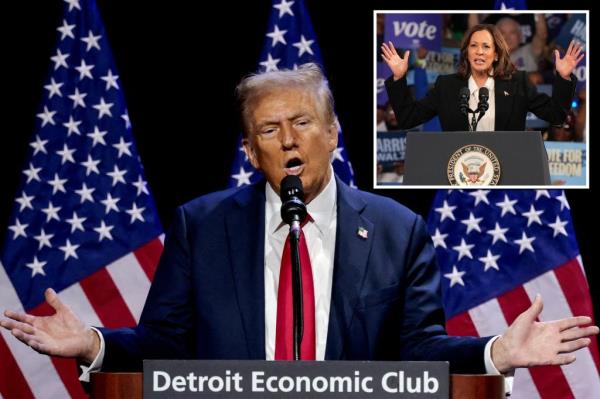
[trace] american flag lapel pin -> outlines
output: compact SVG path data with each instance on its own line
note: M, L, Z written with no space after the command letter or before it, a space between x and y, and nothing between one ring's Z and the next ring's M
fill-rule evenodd
M360 237L364 239L367 239L368 237L368 230L367 230L363 227L359 227L357 231L357 235Z

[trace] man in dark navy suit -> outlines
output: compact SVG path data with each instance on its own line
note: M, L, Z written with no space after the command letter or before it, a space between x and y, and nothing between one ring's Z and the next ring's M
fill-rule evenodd
M310 63L295 70L278 71L248 76L238 87L245 133L244 146L251 163L265 174L266 181L255 185L209 194L180 207L166 239L164 251L138 326L125 329L94 329L81 322L51 289L45 296L58 313L47 318L6 311L2 326L11 330L15 336L39 352L78 358L93 369L114 370L139 369L144 358L256 359L283 359L280 336L282 327L281 284L287 228L280 218L280 181L287 175L296 175L302 180L309 217L303 227L304 243L312 289L307 317L315 321L306 325L310 357L319 360L448 360L452 372L482 373L487 372L506 373L517 367L545 364L566 364L575 360L569 353L590 344L588 336L598 333L598 327L582 327L592 320L582 316L546 323L534 321L543 308L539 297L502 336L482 338L446 336L444 327L439 274L433 249L422 218L388 198L352 189L335 177L331 165L331 156L338 143L332 96L319 67Z

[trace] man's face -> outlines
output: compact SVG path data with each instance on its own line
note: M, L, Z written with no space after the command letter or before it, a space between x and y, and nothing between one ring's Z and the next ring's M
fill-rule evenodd
M287 175L298 175L302 181L307 203L323 190L330 177L330 155L337 145L337 130L335 125L324 120L324 116L319 114L314 96L301 88L271 90L258 99L251 110L250 117L251 130L243 143L246 152L253 166L263 172L267 180L275 192L279 193L281 180Z
M521 41L521 28L519 24L515 21L506 20L498 24L497 27L502 34L507 44L509 52L512 52L519 48Z

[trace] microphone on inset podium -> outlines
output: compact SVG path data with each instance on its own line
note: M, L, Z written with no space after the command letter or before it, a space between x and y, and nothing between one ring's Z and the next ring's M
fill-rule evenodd
M475 131L478 123L482 118L489 107L488 98L489 100L489 91L487 87L481 87L479 90L479 99L478 106L474 113L472 123L472 130ZM479 113L478 119L475 119L475 113Z
M459 108L461 112L462 113L466 116L468 117L468 112L472 112L469 108L468 103L470 95L469 89L466 87L462 87L459 93Z
M307 211L304 202L304 194L301 180L298 176L292 175L288 175L282 179L280 186L280 197L282 202L281 209L281 217L284 222L290 225L290 233L294 235L297 240L299 237L301 224L307 216Z
M480 112L479 120L483 115L488 110L489 106L488 102L489 98L489 91L487 87L481 87L479 90L479 101L477 111Z

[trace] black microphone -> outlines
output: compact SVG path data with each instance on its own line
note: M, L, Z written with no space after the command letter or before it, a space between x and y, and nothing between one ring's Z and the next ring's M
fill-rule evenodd
M282 179L280 186L280 197L282 202L281 211L281 215L282 219L285 223L290 225L290 233L294 234L296 238L299 238L300 229L300 225L305 219L307 214L306 207L304 203L304 194L301 179L295 175L288 175Z
M292 269L292 287L293 309L293 360L301 360L301 345L303 337L303 310L301 262L299 251L299 242L300 238L301 224L307 216L307 211L304 202L304 194L301 180L298 176L292 175L288 175L282 179L280 186L280 197L282 202L281 211L281 216L284 222L290 225L290 257Z
M479 100L477 112L478 110L480 113L479 120L483 115L488 109L489 107L488 101L489 97L489 91L487 87L481 87L479 90Z
M479 90L479 99L478 106L476 110L473 115L472 126L472 131L475 131L478 123L482 118L489 107L488 101L489 97L489 90L485 87L481 87ZM475 113L480 113L476 120Z
M468 111L470 111L469 106L468 108L468 103L470 95L469 89L466 87L462 87L459 93L459 106L460 110L464 115L468 116Z

